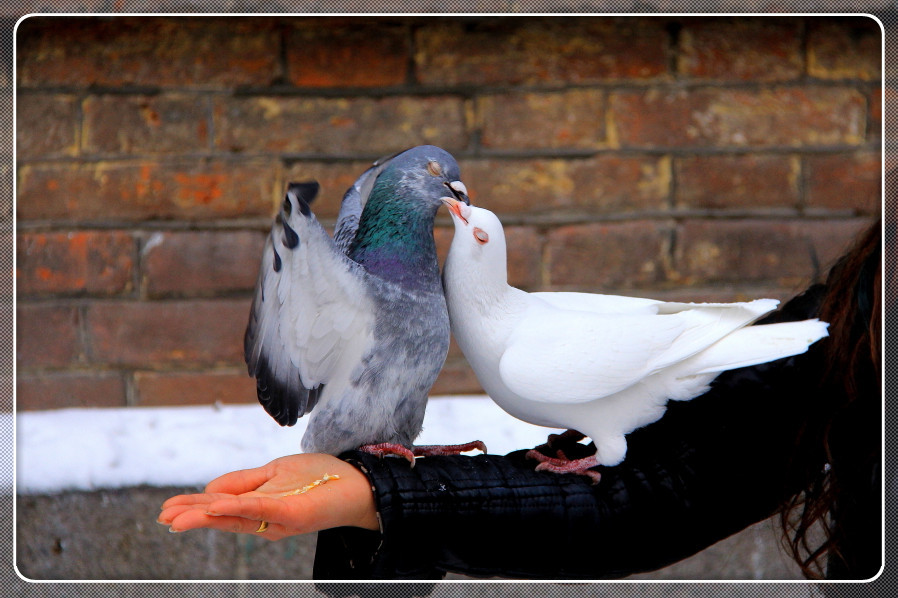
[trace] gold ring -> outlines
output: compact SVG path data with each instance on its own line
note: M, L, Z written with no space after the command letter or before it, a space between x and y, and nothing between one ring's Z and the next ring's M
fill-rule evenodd
M269 524L266 520L262 520L259 527L256 531L255 533L261 533L265 532L268 528Z

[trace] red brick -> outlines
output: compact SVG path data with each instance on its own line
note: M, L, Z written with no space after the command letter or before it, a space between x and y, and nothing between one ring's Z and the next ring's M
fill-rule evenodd
M674 160L674 170L676 182L675 203L678 208L716 209L797 208L799 203L799 182L801 167L800 159L795 156L749 154L732 156L687 156Z
M319 195L311 206L318 219L335 218L339 212L343 196L346 191L365 170L371 166L373 160L360 160L362 161L339 162L301 161L295 162L285 169L284 182L317 180L320 185ZM285 187L278 192L282 198Z
M450 151L467 145L465 108L462 98L432 96L426 97L345 98L269 97L225 98L215 101L216 148L236 152L266 152L311 153L335 156L358 154L387 154L421 144L435 144Z
M836 261L850 249L859 234L860 234L875 222L873 218L847 218L839 220L829 220L817 222L808 227L806 232L812 242L824 273L828 271Z
M151 154L155 153L172 154L203 151L209 147L209 110L206 99L188 96L89 96L83 103L84 125L84 152L96 154Z
M575 16L571 17L522 17L463 22L442 20L433 22L416 30L415 74L420 83L437 86L458 85L478 85L604 83L610 80L650 79L669 76L667 68L669 50L664 20L658 19L626 19Z
M135 379L139 406L195 405L210 404L218 402L229 404L240 403L253 403L257 402L255 382L245 371L228 370L223 371L175 372L136 372Z
M142 285L150 297L171 296L191 296L252 290L256 284L266 234L260 231L192 231L188 232L159 232L152 235L146 240L142 253Z
M685 19L680 34L680 51L678 55L678 72L686 77L719 81L780 81L800 78L803 74L803 59L800 22L794 19L748 18L733 19L729 18Z
M866 98L856 90L849 88L805 88L789 87L757 90L722 89L619 91L610 95L610 137L618 141L621 147L759 147L782 146L792 147L858 144L864 141L866 128Z
M243 363L242 342L250 307L250 299L223 299L213 300L147 302L111 302L95 303L87 307L86 322L94 363L149 368L177 365L183 367L194 365L237 365Z
M73 95L20 94L18 98L16 109L16 155L18 160L37 158L50 158L74 156L79 153L79 130L80 126L78 102Z
M102 86L144 86L218 88L242 85L268 85L280 75L279 57L280 45L276 20L263 18L117 17L110 19L93 18L33 17L23 22L17 31L19 83L24 86L61 85L79 87Z
M120 220L134 221L178 218L191 220L202 219L268 216L272 213L274 190L277 185L277 166L269 162L244 160L239 162L220 161L180 163L134 162L107 162L76 164L46 164L22 165L18 171L18 218L22 220L49 219L77 222Z
M288 37L287 58L287 71L290 82L296 86L316 88L329 87L367 87L403 85L406 81L410 51L408 30L404 26L387 24L376 21L372 26L358 20L313 18L300 21Z
M867 17L841 17L809 20L808 28L808 69L811 76L827 79L849 79L882 80L881 56L882 48L882 32L879 25L874 19Z
M619 287L646 286L663 280L665 273L665 254L668 243L669 231L666 224L653 222L636 221L621 223L571 225L557 228L547 233L547 265L552 287L570 288L574 290L601 291Z
M666 207L670 190L670 159L663 157L636 157L604 154L593 158L581 159L539 159L517 160L490 159L466 160L461 163L462 177L466 184L473 202L498 214L513 213L543 214L553 216L563 213L576 213L605 214L662 209Z
M72 231L74 232L22 233L17 236L16 265L17 293L21 296L50 294L59 295L111 295L129 292L133 287L135 243L130 233L118 231Z
M18 375L16 382L16 407L18 411L66 408L101 407L126 407L126 389L122 374L98 372L56 372L49 373Z
M86 359L84 347L80 335L81 315L77 306L65 304L30 304L19 301L16 310L16 368L66 367L82 362Z
M485 148L541 149L590 149L600 147L604 142L604 91L594 89L575 89L561 92L523 93L511 93L481 96L477 101L478 118L482 132L481 143Z
M686 284L726 283L779 285L800 288L809 283L817 273L815 268L838 256L863 223L859 221L783 221L744 220L740 221L691 221L683 225L678 234L677 247L674 257L677 283Z
M810 156L806 158L807 204L809 208L841 211L845 210L865 214L878 214L882 205L881 194L882 163L879 153L865 153L822 155Z

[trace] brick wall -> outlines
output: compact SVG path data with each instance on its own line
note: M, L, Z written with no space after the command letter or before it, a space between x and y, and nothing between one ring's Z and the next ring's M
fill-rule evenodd
M511 283L526 289L572 289L675 299L728 300L767 296L785 299L804 287L880 209L881 119L880 29L866 18L343 18L32 18L21 24L17 37L17 396L20 409L255 401L254 385L242 365L242 337L265 234L288 181L317 178L324 188L315 210L325 223L333 223L343 191L373 158L413 145L432 142L457 155L473 201L498 213L508 228ZM477 382L454 345L434 393L478 392ZM435 233L443 255L451 237L450 219L441 213Z

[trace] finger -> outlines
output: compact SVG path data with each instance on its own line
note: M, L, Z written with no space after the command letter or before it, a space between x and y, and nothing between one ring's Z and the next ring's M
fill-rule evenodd
M165 525L170 525L175 518L188 510L197 509L197 505L177 505L163 509L157 518L157 523ZM203 512L205 512L204 508Z
M164 509L174 506L178 506L199 504L206 505L217 500L233 496L233 494L221 493L210 494L206 493L204 494L189 494L173 496L165 501L161 508Z
M173 520L180 515L188 511L194 510L199 512L205 514L208 508L208 504L190 504L186 505L178 505L170 506L162 510L157 518L158 523L166 525L170 525Z
M255 521L266 521L280 523L285 522L288 510L285 500L259 496L246 496L242 497L226 498L209 503L206 513L212 516L226 516L237 517Z
M257 534L261 535L273 531L272 536L284 537L283 526L269 523L261 532L263 522L240 517L220 516L211 516L198 509L190 509L174 517L170 524L170 532L179 533L191 530L203 528L235 533Z
M208 483L204 491L208 494L212 493L241 494L255 490L270 479L271 475L271 469L267 465L262 467L235 471L223 475Z

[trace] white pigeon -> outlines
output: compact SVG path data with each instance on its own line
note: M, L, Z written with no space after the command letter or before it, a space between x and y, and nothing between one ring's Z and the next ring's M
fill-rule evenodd
M811 344L827 335L827 324L818 320L750 326L754 321L777 308L778 300L764 299L741 303L673 303L641 298L570 292L528 293L507 285L506 245L502 224L492 212L446 198L456 229L442 273L452 333L487 394L506 412L531 424L573 430L589 436L597 446L595 456L577 460L542 458L538 469L588 475L598 482L598 473L588 469L597 465L616 466L626 457L626 433L661 419L668 400L688 400L706 392L711 381L723 371L762 363L805 352Z

